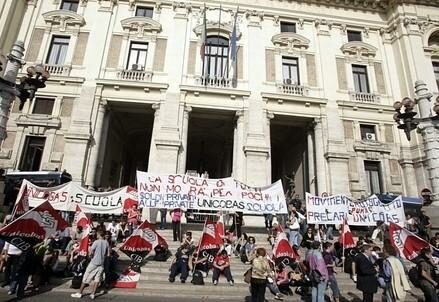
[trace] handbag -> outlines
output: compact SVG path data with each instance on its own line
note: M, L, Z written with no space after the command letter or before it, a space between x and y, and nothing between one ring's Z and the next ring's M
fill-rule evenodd
M251 282L252 272L252 268L249 268L244 274L244 282L248 284L252 283Z
M310 279L310 280L313 284L317 284L321 282L321 278L322 276L320 272L316 269L312 269L309 275Z

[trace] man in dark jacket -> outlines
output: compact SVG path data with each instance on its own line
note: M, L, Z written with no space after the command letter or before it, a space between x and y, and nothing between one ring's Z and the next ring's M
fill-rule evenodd
M373 302L373 295L377 292L378 284L376 277L377 271L373 264L372 259L372 246L365 244L367 245L363 245L362 252L357 255L355 259L356 266L357 280L357 289L363 292L363 302Z

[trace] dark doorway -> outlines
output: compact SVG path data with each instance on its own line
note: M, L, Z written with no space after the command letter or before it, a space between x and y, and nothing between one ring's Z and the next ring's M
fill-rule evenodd
M105 186L118 187L128 185L134 186L136 182L136 170L148 171L149 156L151 143L154 116L152 108L145 104L133 104L121 103L123 104L111 103L111 114L105 153L105 162L102 177L101 186Z
M202 174L207 172L209 178L218 178L231 176L233 159L233 149L234 127L235 123L234 116L234 112L204 111L197 111L191 113L189 124L187 146L187 155L186 170L190 173L195 173Z
M288 192L288 181L287 177L294 179L295 185L295 194L299 194L300 198L304 198L305 192L309 189L306 185L307 173L307 157L306 159L307 144L305 127L306 123L295 118L291 117L277 117L271 121L270 129L271 149L271 160L272 182L282 179L285 192Z
M25 171L36 171L40 170L41 162L42 157L46 138L45 137L27 136L25 142L24 148L23 150L23 154L20 166L20 170Z

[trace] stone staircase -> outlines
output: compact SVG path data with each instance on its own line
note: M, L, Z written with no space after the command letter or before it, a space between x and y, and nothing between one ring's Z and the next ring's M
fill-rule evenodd
M210 301L244 301L244 297L249 296L249 286L243 280L243 274L250 267L241 262L239 258L233 258L231 261L231 269L235 282L235 286L230 286L227 282L224 277L220 277L219 284L215 286L212 283L212 275L211 271L205 280L205 286L192 285L190 282L191 278L190 276L185 284L180 283L178 276L173 284L168 281L170 263L172 258L166 262L148 261L142 268L140 280L136 289L112 289L111 292L116 294L152 297L183 298L195 298ZM362 294L355 287L355 283L351 280L347 274L341 272L341 268L337 268L337 275L338 283L345 301L361 301ZM172 230L159 230L158 232L168 241L169 247L174 254L180 243L172 241ZM423 296L419 289L412 287L411 293L409 292L405 301L410 302L419 300L423 302ZM265 234L251 233L256 239L256 244L265 248L271 251ZM70 280L59 286L52 289L53 291L74 292L70 287ZM295 294L291 296L284 297L284 301L303 301L301 296ZM124 254L120 252L121 266L124 266L129 263L128 257ZM201 231L193 231L193 238L196 240L200 239ZM267 288L266 297L269 301L275 301L273 296ZM381 294L376 294L374 301L381 301ZM326 292L330 295L330 289Z

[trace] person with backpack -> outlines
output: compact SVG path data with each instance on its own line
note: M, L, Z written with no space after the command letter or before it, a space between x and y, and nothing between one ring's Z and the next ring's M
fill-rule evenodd
M435 278L436 278L435 273L432 255L430 248L426 248L421 251L421 258L417 265L419 275L419 279L418 285L424 294L425 298L425 302L439 302L439 300L436 290L437 292L438 283Z
M384 292L386 298L386 302L393 302L404 301L406 295L406 291L410 291L410 286L407 278L405 272L404 267L400 259L397 258L397 253L394 247L390 245L386 245L384 248L384 254L385 258L383 264L382 276L385 282L384 287L385 291Z
M325 292L329 278L328 274L328 270L325 261L321 252L320 251L320 242L314 241L311 245L311 250L308 254L306 260L309 265L310 273L310 277L312 284L312 302L325 302Z
M363 302L373 302L373 296L377 291L378 287L377 274L377 270L373 264L372 253L372 247L366 244L362 246L362 252L357 255L355 259L355 268L357 276L357 281L356 286L358 290L362 291L363 295Z

